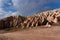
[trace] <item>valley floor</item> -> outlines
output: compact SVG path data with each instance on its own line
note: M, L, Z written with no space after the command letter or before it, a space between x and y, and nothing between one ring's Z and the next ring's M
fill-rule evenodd
M35 28L27 30L19 31L8 33L0 34L0 40L60 40L60 26L53 26L50 28Z

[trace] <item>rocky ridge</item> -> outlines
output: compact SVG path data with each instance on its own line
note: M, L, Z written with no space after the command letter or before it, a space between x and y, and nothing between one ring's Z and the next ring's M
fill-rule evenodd
M4 29L13 27L14 28L22 28L23 30L23 28L36 27L44 25L47 27L52 27L50 26L54 24L53 23L59 24L60 22L60 9L53 9L55 10L51 10L39 13L35 14L31 16L25 16L27 17L22 16L18 15L20 16L12 16L2 19L0 19L0 29Z

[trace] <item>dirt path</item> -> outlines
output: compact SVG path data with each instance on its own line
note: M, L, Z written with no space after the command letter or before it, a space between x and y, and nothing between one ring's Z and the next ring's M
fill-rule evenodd
M0 34L0 40L60 40L60 26L54 26L56 27L46 28L36 28L28 30L15 32L11 33Z

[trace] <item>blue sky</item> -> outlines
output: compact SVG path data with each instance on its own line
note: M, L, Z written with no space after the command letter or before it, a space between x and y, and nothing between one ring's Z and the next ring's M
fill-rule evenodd
M21 15L26 16L34 14L40 12L48 10L57 9L55 8L60 8L60 0L0 0L0 18L2 18L13 15Z

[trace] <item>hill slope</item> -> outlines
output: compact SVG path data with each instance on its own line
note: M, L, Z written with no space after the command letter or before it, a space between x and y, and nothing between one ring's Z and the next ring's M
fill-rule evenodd
M14 28L12 29L17 28L22 29L26 28L35 27L31 29L26 29L22 31L18 31L7 33L0 34L0 40L60 40L60 9L54 9L56 10L52 10L43 12L30 16L25 16L27 17L21 16L11 16L0 20L0 29L1 29ZM52 27L50 28L42 28L40 27L45 27L46 26L47 27ZM42 25L46 25L44 26ZM53 25L54 25L54 26L53 27ZM5 32L6 32L6 31L5 30Z
M11 27L15 28L19 28L23 29L23 28L36 27L44 25L46 25L46 27L50 27L51 25L55 23L55 24L59 24L60 20L60 9L54 9L56 10L52 10L43 12L30 16L25 16L27 17L22 16L18 15L20 16L11 16L0 20L0 29L13 28Z

